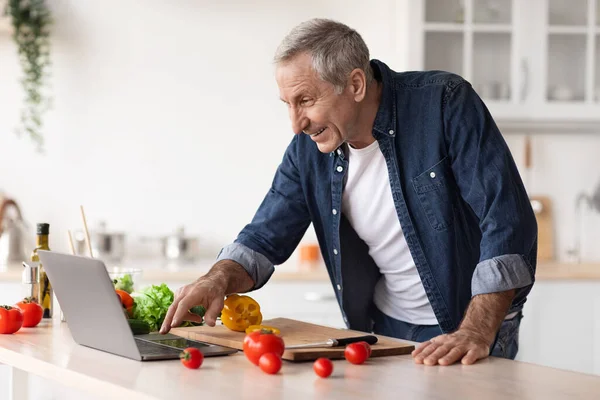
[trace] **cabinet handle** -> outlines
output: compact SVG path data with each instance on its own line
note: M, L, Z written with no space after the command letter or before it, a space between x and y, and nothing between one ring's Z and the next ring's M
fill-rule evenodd
M333 294L323 294L315 292L306 292L304 296L305 300L310 301L316 302L320 302L331 301L336 300L336 296Z
M529 66L527 60L528 59L523 59L521 65L522 72L523 76L523 81L521 91L521 102L525 102L526 99L528 94L529 86Z

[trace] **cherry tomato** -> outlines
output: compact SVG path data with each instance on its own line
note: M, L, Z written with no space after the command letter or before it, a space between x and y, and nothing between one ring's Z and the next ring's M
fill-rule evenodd
M363 364L368 357L368 351L366 347L362 344L358 343L354 343L347 345L344 352L346 360L353 364Z
M268 353L274 353L281 358L285 347L283 339L279 336L272 333L266 333L262 330L258 330L246 335L243 342L243 350L245 355L253 364L258 365L261 355Z
M325 358L319 358L314 362L313 367L313 369L317 375L323 378L327 378L328 377L332 374L333 370L333 364L329 359Z
M123 290L117 289L115 291L119 298L123 307L126 311L129 317L133 317L133 313L134 301L130 294Z
M0 307L0 334L11 334L16 332L22 327L23 319L23 315L20 309L16 307L12 307L4 305Z
M23 327L33 327L37 326L42 319L43 315L43 309L34 299L30 298L26 298L16 304L23 314Z
M191 347L183 350L180 356L181 361L184 366L191 369L198 369L202 364L204 359L204 355L200 350L196 348Z
M282 363L280 356L274 353L265 353L260 357L259 362L259 366L264 373L272 374L276 374L281 369Z
M358 342L358 343L363 345L367 350L368 354L368 358L372 357L371 356L372 350L370 345L365 341L360 341L362 342Z

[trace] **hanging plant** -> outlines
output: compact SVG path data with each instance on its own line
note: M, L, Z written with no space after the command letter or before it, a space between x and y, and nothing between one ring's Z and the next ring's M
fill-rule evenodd
M50 58L49 29L51 22L51 14L45 0L8 0L4 12L10 19L13 30L13 39L17 45L20 64L24 75L21 81L25 94L24 105L21 112L21 126L17 128L17 133L21 134L26 133L37 145L39 150L43 149L42 116L50 107L52 99L43 92L46 80L49 76Z

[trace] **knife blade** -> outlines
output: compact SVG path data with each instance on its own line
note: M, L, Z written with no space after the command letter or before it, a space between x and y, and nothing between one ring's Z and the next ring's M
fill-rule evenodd
M367 335L365 336L353 337L347 338L335 339L331 338L325 341L321 342L308 343L295 345L285 346L285 350L292 349L316 348L329 347L338 347L345 346L351 343L355 343L357 342L364 341L371 345L377 343L378 339L375 335Z

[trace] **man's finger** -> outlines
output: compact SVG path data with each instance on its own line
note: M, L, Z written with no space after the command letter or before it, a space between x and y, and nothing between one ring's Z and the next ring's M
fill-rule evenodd
M205 315L205 323L210 326L215 326L217 317L220 315L223 308L224 301L223 298L216 298L210 303Z
M470 365L475 363L478 359L483 358L488 355L487 354L481 355L482 354L479 348L471 348L467 353L461 360L462 364L466 365Z
M424 364L427 365L435 365L437 364L439 359L447 354L452 348L452 346L448 345L443 345L439 347L432 353L424 359Z
M188 294L182 298L178 304L176 309L174 313L173 319L170 326L172 328L180 325L189 313L189 309L196 305L191 295Z
M160 330L160 334L164 334L168 333L171 327L172 320L177 308L178 303L180 302L182 297L177 295L174 299L173 303L169 306L168 310Z
M438 360L439 365L449 365L453 364L458 360L465 355L465 351L463 348L459 347L454 347L443 357Z
M185 321L189 321L199 323L203 322L203 318L200 316L196 314L189 312L188 312L186 316L182 319Z
M411 354L413 357L418 355L419 354L428 346L433 342L433 338L432 340L424 342L418 345L415 349Z
M422 350L418 355L414 357L415 362L418 364L422 364L424 359L432 353L438 348L438 345L434 343L429 343L428 346L423 349Z

